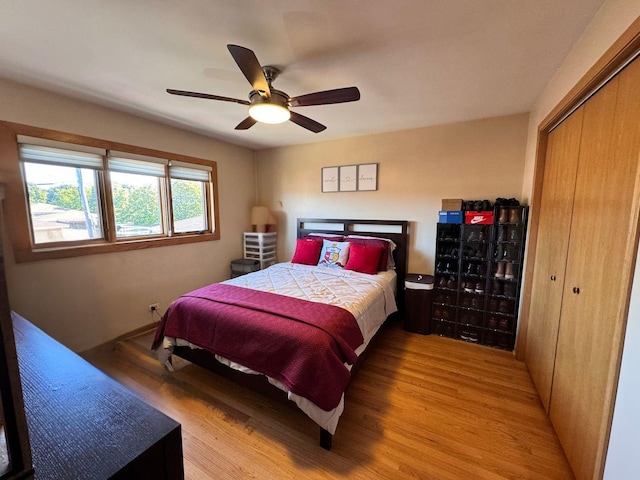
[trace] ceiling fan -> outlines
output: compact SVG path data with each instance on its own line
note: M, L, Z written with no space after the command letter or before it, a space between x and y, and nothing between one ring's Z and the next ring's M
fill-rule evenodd
M281 72L278 68L271 66L262 67L253 51L241 46L229 44L228 49L240 69L254 89L249 94L249 100L244 100L209 94L171 89L166 90L169 94L231 102L249 106L249 116L236 126L235 130L244 130L248 129L258 122L277 124L289 120L306 129L317 134L327 128L318 122L290 110L290 107L295 107L344 103L360 100L360 93L357 87L348 87L311 93L295 97L290 97L284 92L273 88L272 83Z

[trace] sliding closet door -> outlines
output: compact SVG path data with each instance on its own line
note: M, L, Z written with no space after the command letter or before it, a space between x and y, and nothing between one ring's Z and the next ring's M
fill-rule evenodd
M621 342L626 321L633 261L635 254L638 217L638 167L640 156L640 61L635 61L606 85L583 106L584 115L570 237L550 406L550 417L577 479L600 478L606 451L621 352Z
M537 238L537 251L541 252L537 259L533 279L531 307L527 339L526 362L546 411L548 413L555 359L568 247L582 127L583 112L580 108L551 132L548 137L544 171L543 187L541 196Z

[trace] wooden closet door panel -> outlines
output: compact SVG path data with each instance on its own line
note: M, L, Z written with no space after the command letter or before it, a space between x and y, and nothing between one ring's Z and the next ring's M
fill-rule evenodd
M584 118L565 283L551 399L550 416L577 479L600 478L603 470L621 354L621 344L628 306L633 259L636 251L638 215L638 170L640 147L640 62L636 61L612 80L583 106Z
M579 109L548 135L537 237L537 251L541 253L536 258L532 289L526 352L526 362L546 411L549 412L549 406L555 358L570 230L583 117L583 110Z

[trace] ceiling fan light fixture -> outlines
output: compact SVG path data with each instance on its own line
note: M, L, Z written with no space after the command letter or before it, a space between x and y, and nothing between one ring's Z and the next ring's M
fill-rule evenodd
M284 123L290 119L290 112L287 107L273 103L255 103L249 107L249 115L256 120L263 123L274 124Z

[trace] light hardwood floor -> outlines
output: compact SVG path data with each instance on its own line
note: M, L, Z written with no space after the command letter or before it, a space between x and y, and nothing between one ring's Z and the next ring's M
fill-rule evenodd
M406 333L397 321L385 328L364 365L353 380L347 393L346 407L329 452L318 446L318 427L302 413L245 389L187 362L178 362L176 373L167 373L148 352L150 334L85 352L83 356L99 368L137 393L149 403L182 424L185 473L187 479L316 479L339 478L362 479L422 479L455 480L484 479L573 479L570 469L524 364L515 360L511 353L434 336Z

